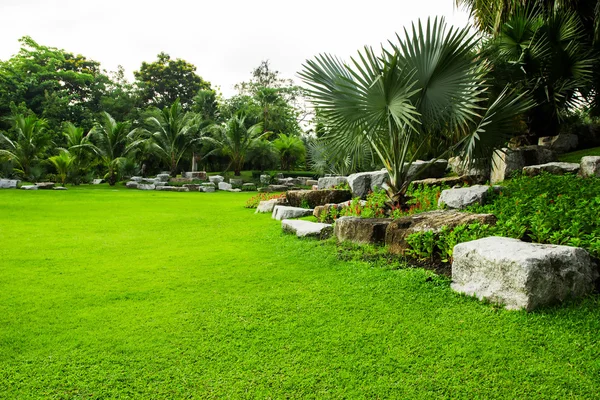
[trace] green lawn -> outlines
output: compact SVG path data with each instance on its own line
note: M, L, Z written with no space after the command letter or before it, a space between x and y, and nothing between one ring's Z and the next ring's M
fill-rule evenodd
M587 156L600 156L600 146L595 148L585 149L563 154L559 156L559 161L566 162L579 163L582 157Z
M389 270L364 263L338 261L334 244L281 235L279 223L242 207L250 193L184 193L136 191L103 187L80 187L65 192L0 190L0 398L354 398L576 398L587 399L600 398L600 303L597 297L534 313L510 312L452 293L448 281L421 270Z

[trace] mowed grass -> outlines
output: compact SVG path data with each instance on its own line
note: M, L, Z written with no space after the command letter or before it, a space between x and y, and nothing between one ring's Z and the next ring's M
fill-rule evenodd
M334 243L303 240L281 234L279 223L242 207L249 193L180 193L136 191L101 187L80 187L65 192L1 190L0 196L0 398L158 398L510 398L600 398L600 302L594 297L529 314L506 311L451 292L448 281L418 269L394 270L338 260Z

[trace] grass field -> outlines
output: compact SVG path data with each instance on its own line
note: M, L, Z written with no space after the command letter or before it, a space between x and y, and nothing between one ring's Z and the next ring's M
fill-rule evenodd
M587 156L600 156L600 146L595 148L585 149L576 151L569 153L563 154L559 156L559 161L565 162L578 163L580 162L582 157Z
M116 190L106 187L80 187L65 192L1 190L0 196L0 398L165 398L541 398L600 398L600 301L595 297L534 313L510 312L452 293L448 281L419 269L392 270L358 262L338 261L334 243L303 240L281 235L279 223L242 207L249 193L181 193Z

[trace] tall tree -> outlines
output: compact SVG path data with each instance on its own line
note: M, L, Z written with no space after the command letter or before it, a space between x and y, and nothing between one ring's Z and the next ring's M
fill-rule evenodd
M173 59L167 54L162 52L157 56L158 60L150 63L143 62L139 71L134 72L136 83L139 88L140 101L146 106L154 106L161 109L171 106L179 98L181 106L185 110L189 110L192 106L194 97L202 90L211 90L210 83L203 80L200 76L196 74L196 66L182 59Z

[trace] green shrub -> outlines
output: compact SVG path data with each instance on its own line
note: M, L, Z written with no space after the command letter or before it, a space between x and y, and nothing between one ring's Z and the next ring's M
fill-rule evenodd
M258 193L258 194L249 198L246 203L245 208L257 208L261 200L262 201L270 200L272 199L285 198L285 193L278 193L280 194L272 193Z

